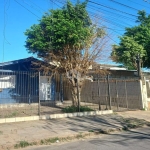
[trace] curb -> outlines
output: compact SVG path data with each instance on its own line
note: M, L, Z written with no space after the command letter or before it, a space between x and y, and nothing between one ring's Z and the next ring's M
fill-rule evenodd
M114 112L111 110L105 110L103 111L96 111L82 112L72 113L56 114L47 115L37 116L20 117L10 118L4 118L0 119L0 124L3 123L12 123L16 122L31 121L45 120L52 119L56 119L70 117L74 117L89 116L102 115L107 114L111 114Z
M83 112L69 113L59 114L45 115L40 116L41 121L42 120L55 119L61 118L72 117L90 116L101 115L107 114L111 114L114 112L111 110L107 110L103 111L95 111Z

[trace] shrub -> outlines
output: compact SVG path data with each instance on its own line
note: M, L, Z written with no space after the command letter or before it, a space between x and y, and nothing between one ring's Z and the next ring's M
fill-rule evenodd
M14 146L14 148L22 148L32 145L26 141L20 141L19 143Z
M76 106L68 106L62 109L64 110L61 110L65 113L71 113L78 112L78 107ZM93 111L93 109L92 109L87 106L80 106L80 112Z

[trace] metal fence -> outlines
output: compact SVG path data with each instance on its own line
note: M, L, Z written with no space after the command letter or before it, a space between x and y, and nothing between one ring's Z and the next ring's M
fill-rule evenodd
M38 111L39 93L39 74L34 72L21 72L5 71L1 71L0 74L0 118L6 118L10 117L23 116L38 115Z
M112 78L108 76L104 76L102 77L94 78L94 82L88 81L85 82L82 88L80 106L82 106L90 108L93 110L106 110L111 109L115 111L122 111L129 110L142 109L142 99L141 86L139 78ZM68 106L72 105L71 97L71 93L70 86L66 79L63 76L63 81L60 82L61 78L57 76L57 81L59 81L59 85L61 83L62 85L57 86L57 93L60 93L62 87L63 89L63 94L64 100L62 103L61 100L55 99L55 101L46 101L42 103L41 104L42 108L41 109L41 113L42 115L48 113L62 113L62 109Z
M52 78L49 76L40 75L40 73L34 72L22 72L2 71L0 74L0 118L5 118L27 116L40 115L60 113L63 113L62 109L72 105L71 96L71 87L66 78L62 75L56 75ZM82 88L80 106L91 108L93 110L99 110L112 109L115 111L121 111L129 109L142 109L142 102L140 80L137 78L130 79L120 78L111 78L108 76L100 77L94 78L94 82L86 81Z

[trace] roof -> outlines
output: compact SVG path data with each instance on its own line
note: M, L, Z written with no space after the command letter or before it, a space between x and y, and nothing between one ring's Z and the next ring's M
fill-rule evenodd
M50 66L52 67L52 65L50 65L50 64L43 61L35 58L33 57L30 57L26 58L17 60L11 61L0 63L0 69L2 70L21 71L38 71L40 66L42 65L45 66Z
M112 70L127 70L127 68L120 66L115 65L103 64L96 64L92 67L95 68L99 69L97 68L101 69Z
M17 60L11 61L0 63L0 66L4 66L14 64L22 63L32 61L41 61L33 57L29 57L27 58Z

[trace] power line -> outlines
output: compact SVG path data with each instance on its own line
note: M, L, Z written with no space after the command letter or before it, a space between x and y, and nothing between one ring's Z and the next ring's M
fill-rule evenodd
M133 10L140 11L137 9L132 7L121 3L114 0L109 0L111 1L125 7L129 8Z
M106 35L108 38L117 44L119 43L113 39L108 35Z
M6 35L5 34L7 22L6 23L7 19L6 21L7 14L7 10L9 9L10 4L10 0L5 1L7 0L5 0L4 3L4 18L3 22L4 20L3 34L3 43L2 56L2 62L4 62L5 50L5 43L6 41L9 45L10 44L6 38ZM8 3L8 7L7 9L6 7Z
M106 19L106 18L109 18L109 17L105 17L105 22L108 22L122 28L122 27L125 28L126 26L124 26L124 24L127 24L127 26L133 26L125 22L123 22L123 21L118 19L119 18L121 17L122 18L122 17L126 19L130 19L131 20L132 19L125 16L123 16L119 14L116 14L117 15L117 18L116 17L113 17L113 19L112 19L112 15L114 15L114 12L110 12L110 11L104 10L104 11L111 13L111 16L110 16L111 18L110 19ZM94 9L92 8L93 6L92 5L88 5L88 8L91 8L92 10L96 10L94 6ZM98 12L101 12L101 11L99 11L99 9L101 10L103 10L102 8L100 8L98 9ZM123 25L120 24L122 21ZM115 22L119 22L119 24ZM114 23L113 21L115 21ZM133 18L132 21L133 21ZM93 12L92 12L94 14ZM112 20L114 20L112 21ZM117 21L117 20L119 20ZM134 21L135 22L135 20ZM121 26L123 26L121 27ZM62 3L62 2L61 2ZM88 12L89 12L89 11ZM90 12L91 13L91 12ZM120 24L120 25L119 24ZM121 26L120 26L121 25Z
M150 1L146 0L142 0L145 2L149 3L150 5Z
M89 2L95 4L95 5L99 5L107 8L110 9L123 13L134 17L138 17L137 16L123 11L117 9L107 6L94 2L89 0Z
M16 0L13 0L17 3L29 12L35 16L39 19L41 18L27 8L25 7Z
M41 9L36 8L31 4L30 4L23 0L24 3L33 9L37 11L42 14L44 13L40 10ZM34 5L35 5L35 4L34 3Z
M132 10L139 11L138 9L131 7L127 5L121 3L114 0L109 0L111 1L125 7L132 9ZM147 12L146 14L148 14Z
M112 31L117 33L119 34L121 34L115 31L114 30L116 29L109 28L105 26L102 27L106 28L112 30ZM110 39L117 44L119 44L114 40L107 34L106 36ZM61 2L58 0L56 0L57 2L64 4L61 0ZM54 4L53 0L51 0L53 2ZM100 23L100 24L104 25L101 23ZM55 4L56 4L56 3L55 2Z
M103 22L98 23L102 25L99 27L102 27L112 31L120 35L122 35L118 32L116 31L118 30L110 28L103 24L101 23ZM113 24L116 26L120 27L121 28L125 28L123 27L122 27L118 24L115 24L105 19L103 19L103 21ZM61 3L59 0L55 0L58 2L64 5L64 4L61 0ZM90 15L95 17L96 16L92 15L91 11L90 14ZM96 18L100 19L101 18L97 17ZM124 31L126 30L121 30ZM88 10L88 12L89 12L89 11Z
M140 6L142 6L146 8L149 8L150 10L150 7L143 5L137 2L131 1L133 0L127 0L129 1L136 4Z
M45 12L45 11L42 7L38 6L38 5L30 0L28 0L40 9Z
M117 26L124 29L126 26L123 25L121 26L122 25L115 22L111 21L113 20L111 19L112 20L106 19L103 18L103 21L113 24L116 26ZM88 10L89 14L92 16L99 19L101 18L97 17L96 16L95 14L94 16L94 13ZM55 0L58 2L62 4L64 4L61 0L61 3L59 0ZM92 7L91 9L93 10ZM124 22L123 24L125 24ZM116 30L115 28L114 30ZM121 22L121 21L120 20L120 22ZM130 25L129 24L129 26L130 26Z
M117 18L116 17L113 17L114 18L113 20L115 19L118 20L118 17L120 18L120 17L123 17L117 14L118 15ZM128 26L132 26L125 22L122 21L119 21L119 22L122 22L123 24L127 24ZM91 8L92 10L97 10L92 8L92 6L89 6L88 8ZM112 20L112 15L111 15L111 20ZM105 9L104 11L109 12L109 11L106 11ZM101 11L99 11L99 9L98 10L100 13ZM101 8L100 10L102 10ZM112 12L110 12L112 14ZM135 20L134 20L135 23ZM113 14L113 15L115 15ZM108 19L108 20L110 20ZM95 8L95 7L94 7ZM105 17L106 18L106 17ZM127 19L127 18L126 18ZM133 19L132 19L133 20ZM109 21L110 22L110 21Z
M60 6L52 0L49 1L53 1L53 2L57 7L61 8L61 6Z
M105 22L111 23L111 24L114 24L115 26L118 26L118 27L125 28L126 26L125 26L125 23L127 26L133 26L114 17L112 18L112 17L109 19L109 17L107 17L106 16L102 20L104 20ZM93 12L89 11L90 14L95 14ZM123 23L123 25L121 24L120 23ZM119 22L119 23L116 23ZM94 16L94 15L93 15ZM96 17L97 18L97 17ZM117 20L118 20L118 21ZM117 22L116 21L117 21Z
M102 8L98 8L97 6L98 11L101 10L111 14L112 15L110 16L115 15L118 17L124 18L132 21L133 19L123 15L119 14L118 14L114 12L109 11ZM96 8L94 7L96 6L89 5L87 6L92 7Z

